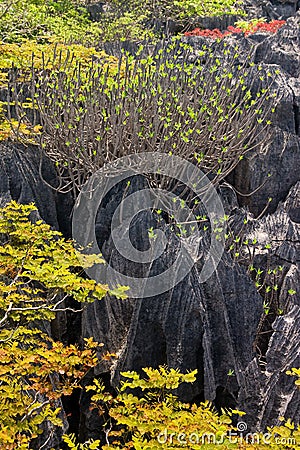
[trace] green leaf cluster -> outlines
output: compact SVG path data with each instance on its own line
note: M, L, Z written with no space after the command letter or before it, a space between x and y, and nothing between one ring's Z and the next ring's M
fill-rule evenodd
M38 43L34 40L27 39L19 43L0 43L0 87L6 89L8 84L10 68L19 69L18 82L26 84L25 89L32 78L32 70L36 71L45 70L43 71L64 72L71 77L78 64L80 64L82 77L92 69L94 59L104 70L108 69L110 73L114 73L117 69L118 65L118 61L115 57L107 55L104 51L98 51L92 47L86 47L80 44L65 44L53 42L49 43ZM21 122L15 118L7 116L7 102L0 102L0 141L8 139L15 140L20 140L25 143L35 144L39 137L41 129L39 125L33 126L27 121ZM34 109L33 101L24 94L22 101L22 107L25 110ZM15 102L10 101L9 107L15 106Z
M218 179L225 178L248 150L259 144L257 136L266 140L270 108L278 101L269 90L276 76L260 75L261 86L256 93L250 88L257 74L252 54L246 55L244 64L234 64L240 46L228 47L227 42L222 42L218 51L223 54L224 63L214 50L203 43L196 60L193 48L175 37L163 49L158 46L145 58L142 52L150 49L141 47L135 59L128 54L122 55L115 72L96 62L86 76L80 66L66 77L60 73L34 70L32 81L31 102L39 111L40 123L43 127L42 140L43 148L56 165L59 172L65 177L69 174L75 185L82 181L112 159L136 152L155 151L174 154L190 160L195 158L197 164L207 172L213 172ZM12 80L11 85L17 100L19 87L18 80ZM26 121L26 111L22 116ZM38 135L37 144L41 143Z

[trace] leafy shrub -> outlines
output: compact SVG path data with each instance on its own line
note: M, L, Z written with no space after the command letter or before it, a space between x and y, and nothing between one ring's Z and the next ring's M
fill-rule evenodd
M227 14L235 14L238 12L243 12L239 8L243 3L242 1L230 0L215 0L217 1L206 0L202 1L198 0L177 0L173 1L167 0L159 0L153 1L147 0L143 2L140 0L130 0L125 3L121 0L110 0L107 2L110 7L110 9L120 16L127 11L146 14L150 15L154 18L163 20L170 19L176 20L181 19L185 19L194 17L219 16Z
M154 18L163 21L172 19L185 21L194 16L210 16L236 13L240 3L235 0L214 0L179 1L161 0L151 1L131 0L127 2L120 0L111 0L106 3L107 11L99 18L99 22L92 22L85 7L86 2L77 0L70 1L62 0L57 1L49 0L45 1L41 0L2 0L0 7L0 39L4 42L20 42L24 39L32 39L46 41L53 40L57 42L78 43L86 45L93 45L97 42L113 41L120 39L139 40L153 38L154 34L152 27Z
M207 433L225 434L230 428L232 411L219 416L208 402L202 403L199 407L185 403L179 401L173 392L183 383L193 383L196 379L196 370L185 375L174 369L168 369L162 366L158 369L148 368L143 369L146 379L134 372L128 372L122 373L123 380L117 396L114 398L106 392L103 383L95 379L93 385L87 387L88 391L94 392L90 406L104 415L107 407L108 413L106 427L108 431L106 435L107 445L100 447L104 449L113 448L117 449L176 448L187 447L177 442L177 433L183 433L187 436L192 433L196 433L200 436ZM65 437L64 440L72 447L75 438ZM173 445L169 438L172 432L175 437ZM158 442L159 435L166 442ZM200 448L200 444L193 446L193 448ZM167 429L167 438L163 435ZM238 410L233 412L242 415Z
M97 410L105 419L105 437L106 443L102 447L100 440L92 441L82 444L76 444L75 436L65 436L64 440L69 447L77 450L98 449L134 449L138 450L191 448L195 450L199 449L248 449L254 450L274 448L280 450L297 448L297 440L300 436L300 432L291 421L282 419L283 425L276 427L268 428L268 436L261 434L247 435L238 432L237 428L233 425L233 417L243 417L244 413L236 410L228 411L223 410L219 415L208 401L198 405L181 402L173 392L183 383L193 383L196 378L196 371L185 374L181 374L178 370L159 367L158 369L148 368L143 369L145 378L135 372L122 372L123 380L116 397L106 392L103 383L95 379L93 385L87 387L88 391L94 392L91 407Z
M99 30L99 39L103 42L128 41L140 42L141 41L150 40L154 41L157 40L157 35L151 28L144 26L148 16L144 11L135 12L137 11L126 11L121 15L114 13L106 14L100 21L101 32Z
M93 173L105 163L127 154L150 151L171 152L189 160L193 159L203 170L214 173L217 181L226 176L263 133L265 138L269 111L276 101L266 88L273 78L271 72L263 73L262 66L255 68L250 55L246 56L244 64L235 64L238 48L220 47L214 55L214 49L203 46L197 59L193 53L193 49L180 41L176 40L164 49L158 48L148 58L140 57L136 60L128 56L121 58L116 75L108 76L108 71L96 65L94 70L89 73L87 79L82 80L79 68L71 79L63 74L44 72L32 76L31 102L38 111L42 128L42 148L55 163L66 184L72 179L74 186L79 186ZM18 103L18 83L12 85L14 103ZM257 78L261 83L261 88L252 89L255 81L257 87Z
M51 40L87 44L94 44L99 33L99 27L91 22L82 1L50 0L45 1L41 0L2 0L0 8L0 39L4 42L21 42L25 39Z
M85 71L89 71L93 65L93 59L111 72L117 70L118 59L108 55L103 51L97 51L92 47L88 48L78 44L72 44L68 45L57 43L40 44L33 40L26 40L21 43L12 43L0 44L0 87L6 88L8 83L9 70L12 66L19 69L19 78L26 82L30 80L32 75L32 65L34 62L34 70L55 70L59 71L63 70L70 75L80 63L82 76ZM36 137L40 132L40 125L31 126L30 123L22 123L12 117L8 117L6 113L7 109L7 102L0 102L0 141L5 140L9 138L13 140L18 139L24 142L34 144L36 141ZM26 94L22 103L22 107L26 110L32 108L32 103L30 98L26 98ZM14 106L12 102L10 106Z
M55 318L57 311L66 311L65 302L67 296L71 296L79 302L88 302L102 299L109 291L123 299L125 290L121 288L112 291L106 286L98 284L92 280L82 278L77 274L80 269L76 253L71 242L65 240L62 236L40 220L33 222L28 219L37 209L32 205L20 205L12 202L0 210L0 234L2 242L0 249L0 409L1 418L0 447L8 450L19 449L28 449L30 441L42 433L42 424L48 423L50 427L63 427L60 398L64 395L70 395L79 384L86 372L97 364L98 360L95 352L98 346L92 339L86 340L85 349L80 349L75 345L65 346L60 342L56 342L48 335L49 321ZM99 256L86 254L85 261L86 267L104 262Z
M190 0L185 1L183 0L174 1L174 7L179 8L176 12L180 18L193 17L217 16L221 16L227 14L233 14L242 13L242 11L239 7L243 5L243 1L230 0L202 1L202 2L198 0L194 1Z
M98 51L93 47L86 47L79 44L73 44L67 45L60 43L47 43L42 44L32 40L26 40L21 43L14 43L0 44L0 87L6 87L8 82L8 73L10 68L22 69L18 73L23 75L22 79L30 79L32 72L32 67L34 64L34 70L49 70L53 69L62 71L63 70L70 74L72 70L76 68L78 64L85 70L89 70L92 66L92 61L95 59L105 67L109 67L112 72L117 63L117 58L108 55L103 51Z
M62 70L61 62L66 60L67 57L72 60L66 67L70 70L75 68L78 62L84 67L90 66L92 58L96 58L103 63L107 63L111 64L116 63L116 58L109 56L103 51L98 51L93 47L88 47L78 44L64 45L66 44L52 42L42 44L28 39L20 43L0 44L0 69L7 69L13 67L30 71L33 61L35 69L52 69L60 67Z

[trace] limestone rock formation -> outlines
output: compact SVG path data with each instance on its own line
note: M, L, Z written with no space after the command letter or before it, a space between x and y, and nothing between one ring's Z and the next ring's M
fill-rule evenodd
M263 302L246 270L225 253L214 275L202 285L199 281L200 262L195 266L189 275L171 291L155 297L122 301L108 298L103 301L88 306L83 317L83 336L93 336L105 344L105 350L118 355L118 359L113 364L101 362L95 374L110 373L113 386L118 384L120 370L139 370L144 366L155 366L164 364L184 370L198 368L198 382L179 392L185 400L211 399L218 407L227 406L237 407L248 412L247 420L252 429L262 429L275 423L279 416L293 412L291 417L299 422L299 395L292 379L285 374L286 369L299 366L300 345L299 330L299 292L291 297L287 291L299 289L299 225L295 220L299 211L298 183L291 191L285 203L280 204L276 212L259 220L254 219L252 215L232 208L232 227L240 228L238 217L248 217L247 230L243 231L245 239L257 239L260 244L253 264L263 269L280 265L284 267L279 291L277 308L282 308L284 314L276 319L266 330L263 326L268 319L263 310ZM144 214L131 226L134 245L141 250L145 245L143 230L154 226L154 218L149 214ZM167 260L171 260L178 244L178 239L165 229L169 242L168 251L152 271L163 271ZM99 213L97 225L105 237L104 224L116 207L115 202L121 201L115 195ZM122 261L114 249L109 237L102 247L106 259L115 266L124 267ZM234 370L234 376L228 376L229 370ZM264 247L271 243L272 251Z
M44 157L42 161L41 170L40 169L40 150L34 146L25 146L20 144L10 143L0 143L0 194L2 207L11 200L25 204L33 202L36 204L41 218L50 225L56 229L62 231L66 236L70 236L70 221L72 205L72 200L70 195L61 195L49 186L57 187L58 183L58 178L54 166Z
M246 239L257 239L260 245L252 263L266 272L271 267L283 266L275 308L283 311L276 319L273 310L269 316L263 311L264 293L259 294L244 267L225 254L213 277L203 284L199 283L198 272L201 266L196 265L188 277L168 293L156 297L122 302L111 299L89 306L83 318L83 335L93 335L105 344L108 351L117 353L118 359L111 366L107 363L99 365L97 374L110 373L113 386L118 383L120 370L137 370L146 365L156 366L164 363L182 370L198 368L198 383L179 393L186 399L210 399L218 406L235 406L247 412L247 425L254 431L276 424L281 414L299 421L299 395L292 378L284 374L289 367L299 366L300 345L299 322L299 172L300 155L299 124L299 77L300 73L299 18L297 14L274 36L262 35L238 39L241 46L255 45L255 63L264 63L265 70L275 66L280 72L277 81L281 99L273 120L273 137L267 144L263 143L240 163L229 180L239 194L237 203L231 199L230 210L232 226L241 229L241 219L246 217L248 222L243 235ZM102 248L107 260L122 265L114 251L107 229L109 218L119 201L115 194L99 213L97 225ZM139 249L145 245L142 237L143 229L152 227L154 218L146 213L133 226L131 236ZM176 236L170 236L169 240L167 259L171 259L177 245ZM197 49L199 40L192 37L188 41ZM158 269L164 269L165 261L161 260ZM260 189L252 195L245 197L261 185ZM227 375L230 369L235 371L233 377ZM288 291L296 291L295 295L289 295ZM267 209L269 196L272 201ZM263 218L254 219L262 213Z
M275 423L279 415L290 417L298 423L300 418L299 403L299 391L295 389L293 381L285 372L291 367L298 367L300 363L300 343L299 330L300 298L299 290L300 270L300 258L299 191L300 183L297 183L291 190L285 201L280 203L275 213L266 216L258 220L248 217L248 223L243 238L252 241L257 238L258 245L252 262L254 267L261 268L265 273L276 270L278 274L276 282L277 288L269 297L265 295L265 299L271 308L282 311L282 315L277 316L275 320L271 313L269 317L263 314L258 328L256 342L258 353L245 370L246 382L239 394L239 403L241 408L247 412L256 411L254 416L250 414L249 421L254 429L262 429ZM240 229L242 216L233 218L236 228ZM282 269L277 271L278 266Z
M258 44L255 51L255 62L264 64L271 67L277 67L280 71L280 76L277 81L281 100L272 119L273 123L273 139L268 143L262 143L257 149L248 155L235 171L231 179L232 184L243 194L239 199L241 205L247 205L255 215L259 215L268 204L268 199L272 198L267 211L274 212L279 202L285 199L291 187L295 185L300 179L298 167L300 167L300 75L300 17L299 13L295 17L288 19L287 24L278 31L275 36L265 36ZM251 196L244 196L256 190L260 185L264 186Z
M216 271L204 284L200 282L199 275L208 243L203 234L199 260L188 275L170 291L156 296L122 301L111 298L87 306L82 318L82 329L68 331L81 337L91 336L104 344L104 350L118 355L114 362L101 362L94 373L116 388L122 370L139 370L143 367L164 364L184 370L199 369L197 382L179 391L179 395L186 400L200 401L206 399L213 401L217 407L236 407L247 412L247 425L254 431L276 424L279 416L284 415L300 422L299 395L292 378L284 373L291 367L300 367L300 325L300 199L299 195L300 179L300 33L298 12L276 35L262 35L238 38L241 45L255 45L255 62L281 70L277 81L282 98L273 120L273 138L267 145L262 144L239 164L220 191L232 230L237 233L242 229L244 239L257 240L259 244L252 261L246 253L243 261L233 258L228 252L224 254ZM0 191L2 205L11 199L26 203L33 201L37 204L40 216L48 223L69 237L72 197L59 195L41 180L39 172L39 158L35 148L12 144L1 144ZM167 237L166 252L151 266L138 268L129 262L125 264L114 248L110 233L111 217L122 199L124 185L111 192L99 209L96 225L97 238L105 258L123 270L140 275L150 270L150 276L164 270L176 255L181 241L166 223L157 223L157 217L148 211L139 214L132 223L130 233L133 244L140 250L146 249L148 244L148 229L159 226ZM248 269L250 263L267 273L270 268L282 267L276 292L267 315L264 289L258 291ZM270 18L285 17L295 14L300 2L279 2L251 2L254 12L260 10ZM87 397L81 397L81 433L83 437L96 437L99 432L97 419L88 409ZM55 168L47 162L42 165L43 176L50 185L57 183ZM132 192L144 187L144 180L137 178L130 184ZM197 48L197 38L189 40ZM272 201L266 210L270 196ZM272 12L269 6L275 5Z

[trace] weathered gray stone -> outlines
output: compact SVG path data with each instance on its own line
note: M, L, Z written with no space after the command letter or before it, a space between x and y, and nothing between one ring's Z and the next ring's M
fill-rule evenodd
M249 427L256 430L264 430L268 426L280 424L279 417L282 416L289 418L297 424L300 420L300 395L299 391L295 386L293 377L287 375L286 371L293 367L299 367L300 361L300 344L299 339L300 311L299 306L295 305L286 315L278 317L272 325L274 332L270 341L268 350L266 356L266 364L263 371L255 358L244 372L245 382L239 394L239 403L241 408L248 413L247 418L247 422ZM252 414L255 410L256 415Z
M101 17L105 12L106 8L105 7L105 2L94 2L92 3L88 3L86 6L86 8L90 16L91 20L95 21L99 21Z
M95 373L113 386L117 386L122 370L140 370L145 366L164 364L184 370L198 369L197 382L178 391L179 395L186 400L213 400L217 406L236 407L247 412L246 420L250 429L257 430L278 423L278 417L284 415L300 422L299 395L292 378L285 373L290 367L299 367L300 275L299 259L300 249L300 199L299 195L300 131L300 41L298 12L276 35L238 36L239 43L245 50L256 44L255 63L279 69L280 73L276 82L282 97L273 119L273 139L266 145L262 144L240 163L229 180L230 184L220 188L232 229L239 233L243 227L244 238L259 240L253 265L267 271L268 267L283 266L276 302L269 316L263 313L264 294L258 292L246 268L249 263L246 254L243 264L233 260L229 254L224 254L217 270L209 280L201 284L199 278L203 257L186 277L170 291L152 298L119 300L108 298L88 306L83 315L81 329L72 329L72 336L77 333L79 338L89 336L105 344L104 349L119 356L114 362L100 361ZM68 234L70 225L69 212L72 205L70 197L59 196L42 182L39 176L39 159L35 148L1 144L0 182L1 206L12 198L23 203L34 201L38 207L40 215L46 222ZM141 250L146 249L148 244L148 228L158 225L166 234L168 241L165 253L153 265L138 267L120 258L113 245L110 235L110 223L112 215L122 198L124 186L120 186L107 196L99 211L96 224L96 234L104 256L118 268L140 277L150 270L150 275L164 270L176 255L180 242L167 223L157 223L157 217L149 212L142 212L131 225L132 243ZM81 434L86 438L98 436L101 424L89 410L88 397L81 398ZM299 7L299 2L259 2L262 13L270 18L287 17ZM43 177L51 184L57 182L55 170L48 162L43 165ZM146 181L138 177L130 184L133 191L143 188ZM236 196L233 189L247 195L266 181L266 185L250 197ZM256 219L264 209L270 196L273 200L262 218ZM208 244L204 234L200 252L204 255ZM196 47L202 38L193 38L188 41ZM251 1L253 13L259 11L257 2ZM275 307L283 312L275 320ZM228 376L229 370L234 370L234 376Z
M300 6L299 0L245 0L244 5L249 18L254 18L263 17L269 20L283 20L295 15L295 13L299 10Z
M280 73L276 80L276 87L281 98L275 113L271 118L273 125L271 126L272 138L270 142L263 142L254 150L248 154L229 177L229 182L244 196L239 196L239 202L241 206L246 206L257 216L263 211L269 213L275 211L279 202L285 199L291 187L295 185L300 179L299 169L300 163L300 135L299 131L300 115L300 40L299 15L295 18L289 19L288 24L278 31L276 35L267 37L255 48L255 64L263 63L266 71L270 67L277 67ZM248 194L257 190L252 196ZM270 203L269 198L273 199Z
M287 368L299 366L299 249L299 168L300 158L299 127L300 68L299 16L289 20L275 36L263 34L246 38L238 36L239 45L246 50L255 43L255 64L264 63L265 70L276 67L280 71L276 82L281 98L273 120L273 137L267 144L263 143L240 163L229 180L238 191L247 195L263 184L258 192L248 197L238 196L238 202L229 185L221 190L226 206L226 213L231 214L231 226L239 232L243 227L245 238L257 238L259 243L253 264L264 269L281 265L283 269L278 294L278 308L284 312L275 319L274 311L267 317L263 311L264 296L259 294L245 269L225 255L213 276L205 284L200 284L198 274L202 264L197 264L187 278L170 292L153 298L121 301L106 299L88 307L83 318L83 335L94 336L105 344L105 349L117 353L118 358L113 364L101 362L96 373L110 374L112 385L117 385L121 370L139 370L146 365L156 366L164 363L182 370L198 368L198 382L179 392L184 399L210 399L218 406L235 406L246 411L249 429L260 430L278 423L278 417L282 414L299 422L299 395L292 379L285 374ZM108 231L109 217L116 206L114 197L99 214L97 224L98 236L108 259L129 272L136 270L129 264L124 265L113 248ZM139 249L144 247L143 229L153 226L153 217L146 214L133 227L132 238ZM177 236L167 235L170 243L165 260L161 260L156 269L163 269L178 245ZM202 45L203 38L189 38L188 40L196 49ZM269 197L274 198L262 219L255 219L265 208ZM238 209L238 203L252 213ZM234 377L227 375L229 370L234 370ZM247 226L243 224L244 217L248 219ZM296 291L295 296L288 293L292 290ZM271 243L271 249L264 248Z
M287 376L285 372L292 367L299 367L300 361L300 337L299 333L300 305L300 254L299 191L300 183L297 183L291 190L286 200L278 205L276 212L258 220L248 217L248 224L242 239L257 240L255 256L252 261L253 266L263 270L263 277L267 276L267 270L282 267L278 272L276 298L273 290L272 303L270 310L271 317L266 314L262 314L255 343L258 355L245 370L245 383L239 393L239 407L248 413L248 424L254 429L264 429L279 422L278 416L290 417L298 424L300 419L299 402L299 392L295 386L293 378ZM243 215L239 219L235 216L232 223L234 229L239 230ZM280 310L284 313L274 321L274 310ZM270 298L262 291L262 295L267 302L271 302Z
M60 229L65 235L70 236L70 217L72 206L72 201L70 195L62 195L58 193L50 187L46 185L40 175L40 150L34 146L24 146L20 144L10 143L0 143L0 194L2 198L2 203L10 201L11 199L24 204L34 202L38 209L40 217L50 225L56 229ZM52 186L57 186L58 182L57 175L53 164L44 157L41 172L45 181Z

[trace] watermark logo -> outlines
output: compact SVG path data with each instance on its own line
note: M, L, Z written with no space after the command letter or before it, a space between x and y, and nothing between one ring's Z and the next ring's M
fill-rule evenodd
M248 428L246 423L242 421L241 421L237 423L237 431L242 433L246 431L247 429Z
M294 437L286 437L273 435L270 433L257 433L247 432L248 427L245 422L238 422L235 430L230 430L225 433L216 433L208 432L201 434L196 431L190 433L178 432L179 433L169 432L165 428L157 437L158 443L164 445L178 445L189 448L191 444L198 445L202 445L211 444L216 446L224 444L236 444L269 445L273 444L278 445L287 445L296 449L297 442Z
M133 298L142 298L158 295L171 289L186 277L196 262L200 243L202 239L193 210L175 190L163 188L154 188L150 186L131 193L125 193L115 210L111 222L110 235L115 249L124 261L124 266L121 270L110 261L106 261L106 265L99 265L86 269L87 274L98 282L114 287L119 284L129 286L129 296ZM81 258L81 249L89 245L89 252L99 254L100 250L96 239L95 226L98 209L107 193L125 180L137 175L166 177L171 180L173 187L176 183L193 193L193 197L203 206L212 229L214 224L221 223L225 215L221 199L207 176L193 164L177 156L164 154L156 152L129 155L105 165L92 176L84 186L77 200L74 210L72 226L73 238L77 244L78 257ZM180 238L179 248L171 265L162 272L154 276L136 277L123 269L130 266L130 262L137 264L151 264L162 255L166 248L168 241L162 228L152 229L149 235L150 247L145 251L141 251L133 246L130 239L130 227L133 220L140 212L147 210L163 211L178 224L195 224L188 227L188 234ZM203 258L204 262L199 276L200 282L206 282L216 269L224 251L225 234L226 230L223 223L223 227L219 227L217 233L211 231L209 247Z

